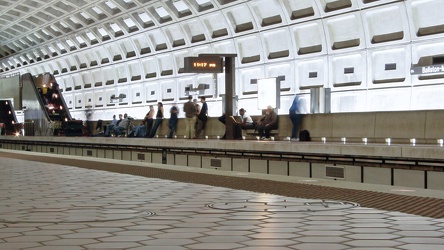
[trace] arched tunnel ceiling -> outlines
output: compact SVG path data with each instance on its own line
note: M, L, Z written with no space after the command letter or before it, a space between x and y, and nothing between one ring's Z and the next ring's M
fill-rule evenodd
M67 36L75 36L78 32L83 33L88 30L98 26L106 22L115 23L118 17L124 18L123 22L117 25L128 25L126 19L131 20L138 30L141 30L144 23L139 19L127 16L133 14L137 17L139 13L146 13L145 9L163 1L145 0L80 0L58 1L36 0L0 0L0 42L0 59L23 52L54 40L57 40ZM72 41L80 45L80 41ZM151 21L155 24L155 19ZM164 4L158 4L160 7ZM100 34L94 34L95 37Z
M41 74L47 72L55 75L70 109L80 112L87 106L111 111L117 105L111 102L113 96L128 96L118 107L143 109L145 105L161 100L167 102L180 102L187 98L187 90L197 88L199 83L207 84L211 88L200 91L205 95L213 97L217 105L220 96L224 94L223 73L214 78L207 74L191 74L184 71L184 57L211 53L236 54L236 91L243 106L252 107L258 91L253 79L286 76L280 84L281 96L287 99L281 102L286 105L291 95L298 93L308 96L311 89L323 87L332 89L332 110L339 112L384 110L425 109L443 108L442 99L444 74L411 75L411 66L418 68L444 63L444 0L59 0L0 0L0 77L18 73Z
M131 38L141 48L138 56L147 50L179 50L200 43L211 43L220 38L228 39L238 37L232 50L243 51L244 55L240 62L245 63L256 62L258 55L253 50L267 50L265 57L272 58L294 57L291 47L298 42L297 55L303 55L318 52L327 55L329 51L352 47L363 49L375 44L384 45L393 41L409 42L412 37L419 38L423 37L436 38L441 37L444 29L443 6L441 0L414 0L410 1L396 0L159 0L66 0L58 1L36 0L0 0L0 73L11 72L45 60L49 61L66 56L71 57L73 53L90 48L105 46L111 58L120 53L112 51L117 47L126 47L124 38ZM405 20L426 14L433 16L414 23ZM393 4L393 9L388 8L372 13L366 9ZM287 34L287 26L306 23L310 23L305 27L301 26L291 30L293 37ZM372 24L383 17L392 25ZM241 37L253 33L262 34L256 38L252 36L245 38ZM320 38L313 28L326 32ZM369 40L353 39L353 36L361 38L365 34ZM327 20L329 18L341 15L345 17ZM261 39L266 41L261 44L253 41ZM409 11L412 16L404 18ZM409 9L405 11L405 5L410 5ZM302 45L310 42L314 44ZM120 41L120 46L115 45Z

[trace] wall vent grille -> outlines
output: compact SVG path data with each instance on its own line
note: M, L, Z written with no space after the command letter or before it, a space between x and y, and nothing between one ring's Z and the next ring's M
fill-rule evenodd
M345 177L345 171L344 167L334 166L327 165L326 168L326 176L327 178L344 179Z
M138 153L137 156L138 161L139 160L143 160L144 162L145 158L145 154L141 153Z
M211 159L211 163L210 163L212 167L221 167L221 159Z

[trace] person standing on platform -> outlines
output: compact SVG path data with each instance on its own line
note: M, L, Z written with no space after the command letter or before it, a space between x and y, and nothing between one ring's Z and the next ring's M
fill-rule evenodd
M199 138L200 134L205 127L205 123L206 123L208 116L208 107L206 102L206 98L202 96L200 99L202 104L202 106L197 116L197 124L195 132L195 138Z
M193 128L195 132L197 129L197 125L198 121L197 116L199 115L201 107L199 104L197 99L193 99L193 103L195 107L195 115L196 117L195 122Z
M302 114L302 106L300 98L298 95L296 95L290 108L289 109L289 117L292 123L292 130L290 140L293 141L299 141L299 130L303 115Z
M153 105L149 105L149 111L144 118L145 124L145 137L149 137L153 124L153 119L155 111L154 110Z
M257 129L261 140L270 140L270 131L273 129L277 128L277 120L278 118L272 106L268 106L265 115L261 117L261 118L258 122L258 124Z
M192 97L193 96L189 95L188 100L189 101L185 103L183 108L185 115L186 129L185 136L188 138L193 138L192 135L192 128L194 127L195 121L196 117L195 119L196 108L192 101Z
M168 125L169 131L167 138L172 138L174 134L178 120L178 116L179 110L177 106L175 105L173 105L170 110L170 117Z
M153 128L152 128L150 133L149 138L153 138L154 137L156 133L158 128L162 122L164 117L164 111L162 102L158 102L157 107L158 105L158 109L156 115L156 119Z

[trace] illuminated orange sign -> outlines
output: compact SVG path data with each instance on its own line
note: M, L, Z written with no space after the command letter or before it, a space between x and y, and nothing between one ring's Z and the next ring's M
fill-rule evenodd
M223 61L221 57L215 57L206 56L202 57L185 57L184 60L184 69L186 73L222 73L223 71Z

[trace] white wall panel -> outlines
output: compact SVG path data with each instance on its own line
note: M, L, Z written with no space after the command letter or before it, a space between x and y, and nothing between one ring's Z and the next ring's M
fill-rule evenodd
M231 29L233 36L236 36L241 33L250 32L257 30L255 22L247 5L243 4L239 5L238 5L224 9L222 11L226 17L226 20L228 20L229 25Z
M95 69L91 71L92 76L93 80L93 86L95 87L99 87L104 85L105 84L103 76L102 71L101 69Z
M83 52L82 52L86 58L87 64L89 67L93 67L98 65L100 61L95 53L93 49L89 49L91 50L87 50Z
M84 92L84 98L83 102L85 106L85 108L90 108L94 107L94 103L93 92L91 91L87 91L89 92Z
M114 66L108 66L103 68L103 72L105 83L105 85L112 85L116 83L115 69Z
M183 100L187 100L188 96L188 91L187 93L186 89L198 87L196 86L195 85L195 78L193 77L182 77L177 80L178 88L178 93L179 99Z
M132 61L128 63L127 62L129 77L129 81L137 81L142 79L142 71L141 66L139 62L139 60L135 60L137 61Z
M309 60L301 60L295 62L296 72L296 82L300 83L299 86L300 89L306 89L314 87L329 87L328 82L328 64L327 57L326 56L322 57L316 58Z
M372 8L364 11L362 13L364 28L366 35L367 47L372 47L384 44L403 43L410 41L410 34L406 12L404 4L393 4L395 5L390 5Z
M136 47L136 49L139 55L143 55L151 53L152 51L150 42L147 36L144 35L146 34L142 34L134 37L130 37L133 41Z
M29 68L29 73L31 73L33 75L37 75L40 73L38 72L42 72L36 67L33 67Z
M116 72L117 83L127 83L129 78L126 66L126 64L119 64L115 66Z
M179 51L174 51L173 53L174 57L175 67L177 70L176 74L178 72L182 73L183 71L184 73L184 57L190 56L190 52L187 50L181 50Z
M79 90L82 89L83 85L83 80L80 74L72 74L73 84L74 82L74 88L75 90Z
M55 77L56 82L59 86L59 89L63 91L64 91L66 87L65 84L65 78L61 77Z
M200 54L204 54L213 53L211 48L210 45L200 45L200 46L192 48L190 54L187 56L198 56Z
M276 29L268 31L261 32L262 39L262 43L265 50L264 53L264 60L267 61L279 59L287 59L292 56L291 53L293 51L291 42L291 38L289 32L287 28L282 28L280 29Z
M357 53L336 55L330 57L329 60L329 81L333 88L341 88L358 89L366 86L365 82L366 78L367 63L365 50Z
M122 56L125 58L129 58L137 56L136 49L133 44L131 39L127 38L129 39L126 39L119 41L119 44L122 52Z
M358 112L367 109L367 91L364 90L360 91L359 90L353 91L342 91L344 92L338 91L331 93L331 112L335 113L344 112ZM308 107L310 106L310 102L308 102Z
M54 74L55 74L57 71L59 75L60 73L60 69L58 65L57 63L56 65L56 61L52 60L54 61L50 61L46 64L49 64L50 69L51 67L51 71L49 71L49 73Z
M409 17L410 25L412 32L412 40L427 39L431 38L442 37L444 32L444 5L442 0L412 0L410 1L406 1L406 5Z
M427 66L435 64L442 64L444 57L444 42L440 41L433 41L425 43L418 43L412 44L412 65L419 66ZM443 82L444 75L442 73L440 74L412 75L412 85L434 84Z
M324 24L326 31L328 47L330 53L344 53L344 51L351 50L361 49L365 47L365 41L363 27L361 19L360 14L356 12L337 16L331 17L324 19Z
M84 95L81 93L76 93L74 97L74 105L75 109L82 109L84 106Z
M149 39L153 45L156 52L159 51L165 50L169 48L169 45L166 38L164 34L160 29L155 29L157 30L150 30L148 34Z
M240 37L235 39L235 41L238 53L238 57L241 64L245 64L258 63L263 62L262 46L261 41L259 34L252 34L252 35Z
M411 88L407 87L405 88L395 88L387 89L389 88L381 89L372 89L367 92L367 111L378 111L382 110L389 111L396 111L409 110L411 102Z
M428 86L423 86L420 88L412 88L412 102L411 106L419 110L444 109L444 104L443 100L444 92L444 85L432 85Z
M215 82L212 74L199 74L197 75L196 76L196 82L197 86L203 84L208 86L208 89L200 90L199 92L199 96L204 96L208 98L209 97L213 97L215 93Z
M193 19L181 21L180 24L181 26L187 41L191 41L189 42L194 43L205 42L207 39L207 32L201 22L198 18L193 18Z
M379 88L383 86L391 86L410 85L410 67L411 63L410 50L410 46L401 46L399 47L388 48L369 50L368 53L369 57L368 60L369 68L368 66L370 80L368 82L370 88Z
M167 38L172 48L183 46L188 44L189 42L185 40L185 37L181 28L179 24L173 24L162 28L163 32Z
M75 71L79 69L79 67L77 62L74 57L70 56L66 56L65 58L64 56L64 59L68 68L68 71Z
M213 43L212 45L213 49L213 53L229 53L227 54L233 53L237 53L236 47L234 41L230 39L231 40L226 40Z
M73 109L74 105L73 100L73 96L74 95L70 94L63 93L63 97L68 108L69 109Z
M172 55L168 53L163 55L157 56L157 63L159 67L160 71L160 76L170 76L174 74L174 66L173 59Z
M161 100L164 102L174 101L176 97L176 92L178 88L177 87L176 80L172 79L168 79L170 80L165 80L160 82L161 90Z
M94 97L95 107L104 107L106 104L106 100L105 102L106 96L106 91L104 90L95 90L94 93Z
M297 93L299 86L298 88L299 83L295 81L294 64L293 62L283 62L281 63L271 64L267 64L265 67L266 74L265 77L272 77L285 76L285 80L281 81L280 83L281 93L285 95L285 92Z
M43 73L44 72L53 72L53 68L52 70L51 65L50 63L46 63L42 65L44 69ZM15 67L15 66L16 65L12 66Z
M322 54L327 54L328 49L327 49L325 36L324 31L322 20L318 20L296 25L290 27L292 38L294 42L295 46L295 50L296 54L300 57L310 57Z
M130 90L129 92L129 87L125 86L126 87L118 87L117 90L116 96L120 97L119 98L119 105L126 105L130 103L131 99Z
M106 44L105 47L107 49L108 53L110 56L111 61L113 61L113 62L122 60L124 57L123 53L119 46L115 43L110 43L112 44Z
M84 69L88 67L89 65L89 64L84 54L85 53L77 53L72 55L75 59L76 62L78 62L79 68L77 69Z
M156 83L152 82L150 82L145 84L145 94L146 102L150 103L151 102L157 102L158 100L158 93L159 93L157 81Z
M111 99L114 95L114 97L118 96L118 94L114 88L108 88L105 90L106 95L105 98L106 106L114 106L116 105L115 101L114 101Z
M225 38L229 36L231 36L232 32L228 25L228 24L225 17L222 13L218 12L214 12L206 15L200 16L200 20L201 19L206 31L207 31L212 40Z
M303 22L320 17L319 11L317 7L316 2L312 0L303 0L293 1L281 0L281 6L283 7L285 16L287 17L287 20L291 20L291 22Z
M318 5L321 10L321 16L337 15L345 12L349 12L357 9L358 7L357 1L362 1L360 0L317 0Z
M61 60L56 60L56 64L57 64L59 69L59 73L64 73L68 71L68 67L66 63L63 59L59 59Z
M144 96L143 85L141 84L132 84L130 89L131 93L131 103L134 104L142 104L144 101Z
M96 47L96 51L95 51L97 55L98 61L99 59L99 64L105 64L110 62L112 58L110 58L110 56L108 52L104 46L100 46L102 47Z
M146 58L142 59L142 66L144 74L144 78L148 79L153 78L157 78L159 75L158 71L159 73L157 62L155 58L151 57L150 58Z
M68 76L63 76L63 80L65 84L65 89L63 90L67 91L71 91L74 90L74 86L73 81L70 75L66 75Z
M92 81L92 77L90 71L83 71L80 73L82 80L83 84L83 88L91 88L93 83Z
M252 11L254 17L258 28L260 29L269 28L275 26L279 26L286 23L284 17L283 13L278 0L257 0L248 2Z
M216 76L217 82L217 90L216 97L220 97L220 96L225 94L225 74L217 74L217 78ZM235 79L236 77L235 82L239 82L238 81L237 79L240 79L239 75L236 71Z
M252 95L256 96L258 91L257 84L252 84L252 80L256 80L258 79L265 78L265 72L264 67L260 66L253 67L255 68L240 69L239 72L240 77L238 83L238 88L240 88L237 92L240 97L245 96Z

